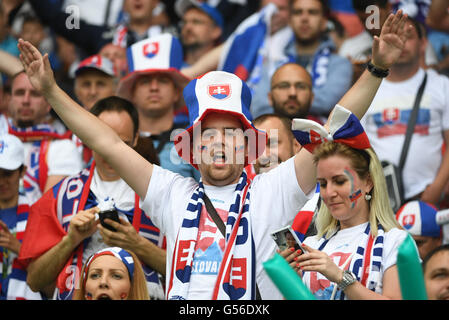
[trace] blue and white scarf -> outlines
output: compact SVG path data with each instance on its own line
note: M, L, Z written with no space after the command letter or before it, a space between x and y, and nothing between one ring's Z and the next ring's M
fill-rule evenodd
M381 279L381 268L384 243L384 232L383 228L379 223L378 228L378 235L374 238L370 231L370 224L368 223L362 238L350 263L349 269L355 274L359 282L370 290L380 293L378 290ZM331 237L327 239L323 236L318 243L318 250L323 250ZM340 299L344 300L344 293L341 291Z
M318 88L322 86L326 83L327 79L330 57L332 53L333 48L331 44L326 43L321 46L315 53L312 60L305 68L310 73L312 80L312 88ZM288 62L298 62L298 54L296 51L294 34L292 38L287 46L286 53L286 59L280 62L280 66L281 65ZM301 52L298 53L301 54Z
M251 228L251 221L249 213L250 197L249 189L250 185L245 172L243 172L234 192L234 200L231 205L226 223L226 239L225 248L212 297L209 299L230 300L242 300L255 299L255 248ZM178 234L172 260L173 261L167 293L167 299L176 299L180 300L187 299L196 243L198 239L199 224L203 205L204 187L201 180L199 185L193 194L184 214L184 218Z

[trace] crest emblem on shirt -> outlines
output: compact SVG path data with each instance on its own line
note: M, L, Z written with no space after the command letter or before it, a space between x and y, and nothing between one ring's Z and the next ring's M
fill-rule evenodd
M231 92L231 86L228 84L222 84L220 85L212 85L208 86L208 95L216 99L222 100L227 98L230 96Z
M402 225L403 225L405 229L409 229L413 227L415 223L415 215L413 214L403 215Z
M383 121L386 122L397 122L400 118L400 112L398 108L388 108L383 111Z
M158 54L159 50L159 43L157 42L150 42L152 43L148 43L143 46L143 55L148 58L152 58Z

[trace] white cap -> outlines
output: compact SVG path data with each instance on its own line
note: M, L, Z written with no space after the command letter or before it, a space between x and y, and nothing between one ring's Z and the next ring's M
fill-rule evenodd
M7 134L2 134L0 137L0 168L7 170L17 170L20 166L24 164L25 157L23 144L20 139L13 135Z

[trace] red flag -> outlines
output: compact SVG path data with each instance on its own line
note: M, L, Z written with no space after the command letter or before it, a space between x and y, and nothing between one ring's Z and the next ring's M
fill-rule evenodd
M53 190L50 189L34 204L31 207L29 214L27 225L19 255L19 260L27 266L31 261L44 253L60 242L64 235L66 234L57 218L56 209L56 200L53 196Z

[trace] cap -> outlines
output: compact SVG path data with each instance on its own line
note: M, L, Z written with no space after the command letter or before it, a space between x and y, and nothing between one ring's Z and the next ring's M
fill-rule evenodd
M191 81L185 88L183 92L184 97L189 113L189 127L175 137L175 147L180 157L196 168L199 168L193 161L193 155L190 148L192 140L194 128L201 123L207 115L213 113L233 115L239 119L242 124L244 130L249 130L253 135L244 133L248 140L248 155L245 161L245 166L253 161L262 154L266 146L267 136L265 132L256 129L251 122L252 118L249 109L251 102L251 93L247 84L234 74L222 71L213 71Z
M119 96L132 101L132 89L135 82L139 76L154 73L164 73L170 76L174 82L179 88L183 89L190 80L179 71L183 62L183 54L182 47L178 39L168 33L163 34L142 40L130 46L127 50L127 54L129 74L123 78L119 83L117 90ZM181 107L185 103L180 100L176 107Z
M441 234L441 228L436 222L437 209L431 205L422 201L415 200L408 202L401 207L396 214L396 218L400 225L407 231L412 235L421 236L439 237Z
M13 135L7 134L2 134L0 137L0 168L7 170L17 170L20 166L24 164L25 157L24 148L23 144L20 139Z
M100 71L111 77L115 77L116 75L112 61L105 57L100 55L94 55L87 58L80 62L75 71L75 76L79 75L81 71L88 69L95 69Z
M182 17L185 13L190 7L195 7L201 10L211 17L211 18L215 23L218 26L223 30L224 24L223 17L219 11L212 6L205 2L201 2L194 0L177 0L175 4L175 10L179 17Z

